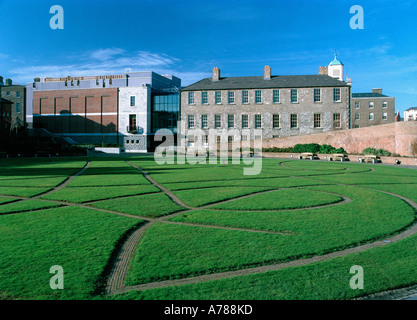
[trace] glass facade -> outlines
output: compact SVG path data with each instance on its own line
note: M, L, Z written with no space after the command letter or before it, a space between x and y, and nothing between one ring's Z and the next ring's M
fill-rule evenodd
M176 91L175 93L157 94L152 94L152 106L151 121L152 127L151 129L153 133L160 129L166 128L176 132L178 115L179 111L179 95Z

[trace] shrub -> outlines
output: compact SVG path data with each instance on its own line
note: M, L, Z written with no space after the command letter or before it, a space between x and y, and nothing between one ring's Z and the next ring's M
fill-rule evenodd
M363 148L362 154L371 154L379 156L391 156L391 152L388 151L384 149L378 149L378 150L374 148L369 147L364 149Z
M334 153L335 148L333 146L325 144L324 144L320 146L320 150L319 152L323 154L327 154Z
M270 148L263 148L262 150L263 152L267 152L284 153L288 153L293 152L293 148L289 147L287 148L283 148L274 147Z
M347 154L347 152L341 147L337 149L335 149L330 153L337 154Z
M320 151L320 145L315 143L312 143L308 144L296 144L293 149L293 152L296 153L302 153L306 152L313 153L319 153Z

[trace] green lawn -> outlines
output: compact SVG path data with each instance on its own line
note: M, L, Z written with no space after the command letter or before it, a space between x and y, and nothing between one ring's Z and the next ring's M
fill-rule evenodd
M394 288L399 288L417 283L417 269L415 259L417 252L417 235L400 242L373 249L367 251L308 265L289 268L277 271L272 271L259 274L245 275L226 279L209 281L195 284L183 285L140 291L132 291L126 294L122 294L108 297L112 299L132 300L136 299L165 300L336 300L349 299ZM363 266L364 274L364 289L352 290L349 283L353 275L349 273L350 268L355 265Z
M144 233L131 258L125 285L132 285L263 266L320 255L380 240L405 231L416 223L416 210L405 201L382 191L393 193L417 202L417 171L400 167L340 162L263 159L261 174L253 176L243 176L243 164L171 165L158 166L150 156L92 158L89 168L61 189L39 198L32 198L51 190L87 165L87 158L0 159L0 241L2 248L0 259L0 299L293 299L349 299L356 296L417 283L417 235L382 247L314 264L208 282L149 290L108 297L103 297L103 287L115 254L128 234L148 219L158 219ZM62 265L65 275L65 290L51 290L49 286L49 268L54 265ZM365 290L352 290L349 286L351 265L362 265L365 271ZM175 203L169 196L149 182L140 171L128 164L126 160L147 171L152 178L193 209L189 210ZM136 217L126 217L115 213L128 214ZM113 212L104 212L96 209L105 209Z
M311 207L336 203L344 200L339 196L328 193L318 192L297 188L295 189L285 189L277 190L241 199L235 201L217 205L210 207L213 209L244 210L272 210L291 209Z
M134 195L149 193L159 192L160 191L157 187L150 185L136 185L113 187L115 186L91 187L68 187L57 191L41 198L45 199L55 200L79 203L90 201L94 201L120 197Z
M33 199L34 200L25 200L1 205L0 208L0 215L2 214L19 212L36 210L43 209L60 206L60 204L51 202Z
M271 189L267 187L216 187L218 188L212 187L214 188L209 188L188 190L174 191L173 193L177 196L187 204L194 207L198 207L209 204L242 196L264 191Z
M66 207L0 216L0 243L2 243L2 253L0 257L0 288L3 298L44 299L82 299L91 298L100 280L101 275L117 242L125 232L138 224L140 220L113 215L84 208L72 207ZM51 290L49 282L52 275L48 272L53 265L61 265L64 270L64 290Z
M90 205L93 207L115 211L123 213L145 217L155 218L179 211L183 210L183 208L173 202L165 194L159 193L151 194L127 197L118 199L107 200L96 202Z

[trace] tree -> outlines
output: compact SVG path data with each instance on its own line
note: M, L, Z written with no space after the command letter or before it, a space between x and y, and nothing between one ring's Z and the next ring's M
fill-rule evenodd
M417 154L417 139L415 139L411 144L410 146L411 152L416 158Z

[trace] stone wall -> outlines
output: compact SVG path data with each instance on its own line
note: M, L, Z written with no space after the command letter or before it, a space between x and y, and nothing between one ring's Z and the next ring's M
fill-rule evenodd
M321 144L327 144L337 148L342 147L350 154L360 154L364 148L371 147L377 149L383 149L404 156L412 156L410 145L415 140L417 140L417 122L397 122L389 124L370 127L352 129L337 131L315 134L300 136L266 139L262 142L264 148L278 147L282 148L287 147L292 147L297 144L316 143Z

